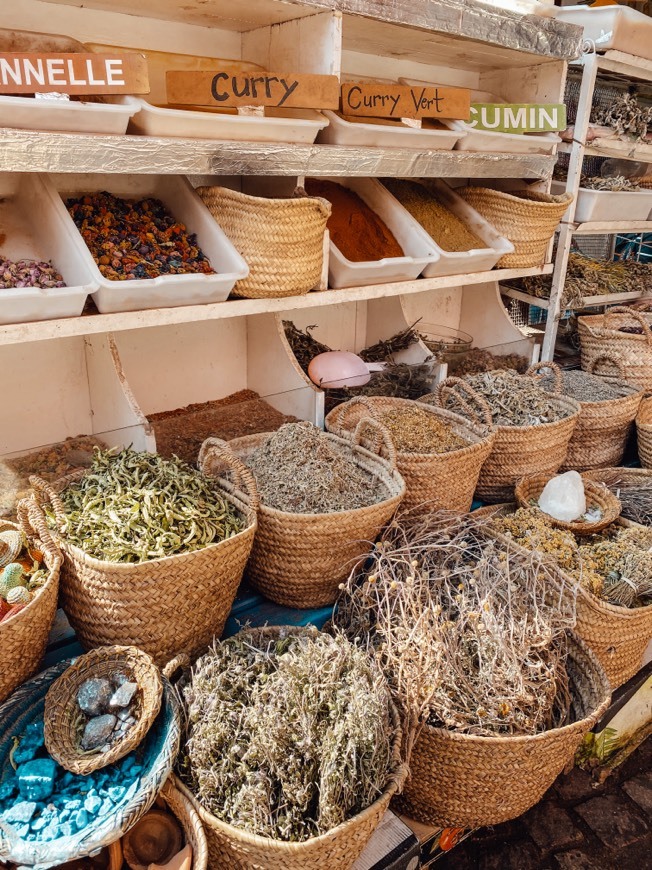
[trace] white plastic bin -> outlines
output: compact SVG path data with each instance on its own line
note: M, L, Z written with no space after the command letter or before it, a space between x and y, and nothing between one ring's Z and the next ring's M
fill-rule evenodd
M91 294L100 312L107 313L220 302L227 298L236 281L248 275L248 266L210 214L186 178L172 175L111 175L72 174L48 176L46 182L49 198L59 214L73 229L71 253L90 270L92 277L98 288ZM184 223L189 232L196 233L199 246L209 259L215 274L163 275L153 279L110 281L102 275L67 210L65 204L66 198L104 190L124 198L134 199L152 196L162 201L175 218Z
M310 144L314 142L318 132L328 124L328 120L318 111L307 109L267 109L264 117L242 115L207 110L171 108L153 105L140 98L130 97L129 102L135 113L131 121L130 132L157 137L176 137L257 142L275 142L299 144Z
M644 58L652 59L652 19L643 13L629 7L618 5L590 8L577 5L556 9L556 16L559 20L584 27L584 39L592 41L598 52L613 49Z
M430 179L427 184L436 194L442 204L457 217L486 244L486 247L460 252L452 252L444 250L428 235L428 237L440 257L424 269L422 277L431 277L446 276L491 270L501 257L514 251L514 246L510 241L500 235L492 225L444 182L440 180ZM400 210L410 217L409 212L389 193Z
M445 127L441 129L415 128L404 125L397 121L383 121L376 123L366 122L362 117L359 122L349 122L332 111L324 110L324 114L330 124L318 134L318 143L368 147L400 148L420 150L451 150L464 134Z
M78 234L76 228L63 219L51 203L41 177L26 173L1 173L0 178L0 225L4 239L0 245L0 255L14 261L25 259L51 261L69 287L41 289L32 287L0 289L0 324L19 323L79 316L82 312L88 293L96 288L89 268L74 253L74 236Z
M353 191L381 218L392 232L406 255L399 258L386 258L375 261L353 262L345 258L336 246L330 241L329 262L329 285L334 288L360 286L416 279L424 270L438 260L439 252L427 233L422 228L376 179L364 178L342 178L332 177L327 179Z
M652 190L626 191L608 191L579 188L577 196L574 220L580 223L602 221L648 221L652 208ZM552 181L551 192L557 194L565 192L565 182Z
M16 96L0 96L0 127L56 132L71 132L125 135L130 118L136 112L137 107L120 98L105 97L106 102L87 102L72 100L50 99Z

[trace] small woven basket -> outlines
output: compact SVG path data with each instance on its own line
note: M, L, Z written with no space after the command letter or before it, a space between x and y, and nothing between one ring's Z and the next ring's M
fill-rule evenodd
M352 439L342 439L330 433L326 436L338 445L347 447L358 466L383 482L387 491L387 497L380 502L353 510L316 514L284 512L261 504L258 519L258 528L246 573L253 587L277 604L299 608L315 608L333 604L337 596L339 584L348 576L352 565L369 552L383 527L389 521L405 495L405 483L396 468L395 452L386 429L367 417L357 429ZM234 452L244 460L268 438L270 433L235 438L228 443ZM383 434L377 439L375 452L359 446L364 432L373 429ZM386 460L379 455L383 439L388 455Z
M443 423L449 424L454 432L467 442L467 446L444 453L420 453L396 452L397 467L406 484L406 493L401 509L409 510L420 506L429 511L443 509L466 512L470 509L482 465L491 451L494 439L490 419L483 425L476 424L459 415L445 409L424 405L423 409ZM338 436L347 436L355 429L360 420L368 415L382 423L383 413L396 409L408 409L416 406L408 399L380 397L357 397L338 406L326 416L326 428ZM385 448L381 455L388 453Z
M497 264L497 268L520 268L538 266L544 263L549 242L559 222L573 200L573 193L554 195L525 190L508 193L482 187L467 187L458 191L464 199L490 223L497 231L514 245L514 252L502 256Z
M580 405L574 400L558 394L550 396L551 403L568 416L556 421L534 426L496 426L492 449L481 470L476 491L477 496L487 502L498 502L513 498L514 486L522 477L533 474L555 474L564 463L568 447L580 410ZM465 415L478 417L473 408L479 408L491 418L491 413L486 401L463 379L451 377L441 383L436 393L422 397L419 401L445 407L451 401L462 407ZM542 364L529 368L529 375ZM559 370L553 363L545 363L549 367ZM460 391L466 394L470 401L465 400Z
M581 346L581 364L583 370L590 371L594 361L608 355L611 360L616 360L621 366L622 376L628 383L643 389L652 389L652 333L649 323L649 316L624 306L616 306L601 314L582 316L578 318L578 329ZM634 334L620 331L620 327L631 327L636 325L642 329L642 334Z
M212 215L246 261L250 269L248 277L238 281L232 291L233 295L246 298L273 298L304 295L318 283L321 275L324 249L324 235L331 208L329 201L317 197L299 196L277 199L252 196L221 187L198 187L197 192Z
M162 683L158 669L149 655L134 647L111 646L96 649L78 658L50 687L45 699L44 727L45 744L49 754L65 769L76 774L86 775L121 759L139 745L149 730L160 709L162 694ZM84 721L77 704L77 693L82 684L89 678L108 678L116 672L123 672L134 682L138 683L137 706L135 712L136 724L106 752L98 750L90 752L82 750L79 745L81 734L80 723Z
M205 830L196 808L184 793L182 785L172 773L162 789L161 796L171 811L180 822L184 832L186 841L192 848L192 870L208 870L208 848Z
M0 649L2 653L2 666L0 670L0 702L4 701L14 689L34 674L38 669L46 649L50 630L56 614L60 572L63 556L53 540L43 519L38 512L31 509L29 502L21 501L18 506L19 526L7 521L0 521L0 530L18 530L43 553L45 565L48 570L47 580L28 605L0 624Z
M135 646L150 654L160 667L179 653L197 656L223 629L251 550L256 529L258 500L253 476L224 443L216 440L202 452L203 468L208 468L214 459L227 466L234 476L234 483L222 478L215 480L216 489L244 516L246 527L239 534L199 550L135 564L108 562L91 557L81 549L68 543L60 531L53 531L53 537L64 553L61 580L62 606L85 650L100 646ZM34 505L41 511L41 501L52 504L60 529L65 519L65 512L58 495L71 483L81 479L85 471L79 471L49 484L35 477L30 479L34 492Z
M594 522L579 520L568 522L556 519L539 508L537 502L545 486L554 475L539 475L523 478L515 487L514 496L519 507L528 508L535 510L544 517L554 527L566 530L578 535L589 535L597 533L618 519L621 509L620 501L605 485L592 480L584 479L584 487L588 509L593 508L599 508L602 513L602 517Z
M397 804L399 809L421 823L438 826L474 828L502 823L519 816L538 802L573 757L584 736L607 709L610 699L610 689L606 674L597 658L579 638L569 632L567 665L571 686L571 723L533 736L474 736L425 725L417 738L410 760L411 775Z
M645 395L641 401L636 418L637 442L638 452L641 464L646 469L652 469L652 395Z

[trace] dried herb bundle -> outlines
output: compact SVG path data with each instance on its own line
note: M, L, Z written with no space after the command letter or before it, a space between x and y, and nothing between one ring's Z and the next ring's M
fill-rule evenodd
M594 176L590 177L582 176L580 186L585 189L614 192L631 191L637 191L641 189L638 184L625 176L620 175L611 177Z
M340 635L333 637L315 631L293 636L282 632L276 640L257 632L246 631L219 643L197 662L185 694L188 712L188 737L184 761L184 778L202 805L220 819L257 835L288 841L300 841L323 834L370 805L382 792L391 773L394 730L390 714L390 695L383 675L366 653Z
M433 378L431 365L427 362L419 365L400 363L386 365L383 371L372 373L370 380L366 385L359 387L346 387L326 391L326 405L328 410L356 396L383 396L400 398L417 399L431 391Z
M647 481L627 480L623 478L620 472L616 470L608 477L603 470L601 478L611 491L620 499L622 507L621 517L645 525L652 525L652 479Z
M398 333L386 340L382 340L371 346L362 350L359 355L366 362L382 362L387 360L391 360L392 356L400 351L405 350L418 341L420 337L415 328L419 321L417 321L404 331Z
M447 362L449 373L461 377L467 374L472 374L499 369L513 369L522 374L526 372L530 364L526 357L515 353L498 355L481 348L473 348L469 351L459 355L460 361L451 359Z
M286 338L302 370L307 374L309 365L313 358L321 353L330 352L331 348L315 339L311 334L317 325L308 326L305 331L300 330L290 321L283 320L283 326Z
M308 422L284 424L245 460L254 474L262 503L272 508L294 513L328 513L355 509L379 502L388 498L386 485L357 464L350 448L324 433Z
M75 545L91 556L105 561L135 563L200 549L239 533L244 527L243 519L234 507L220 493L212 480L178 459L164 459L156 454L143 453L125 449L118 453L96 450L92 466L80 481L71 484L60 494L67 517L62 532L67 542ZM51 508L47 515L52 526L57 524Z
M574 624L574 597L564 584L564 576L539 554L519 552L504 539L497 540L489 523L483 519L440 512L424 516L401 515L392 523L370 557L373 563L345 585L333 620L352 637L360 637L377 656L412 735L423 721L463 733L492 736L499 734L534 734L566 722L569 709L568 680L565 667L565 631Z
M595 124L609 126L620 136L632 136L638 141L644 141L652 124L652 107L645 107L640 104L636 94L623 93L595 118Z

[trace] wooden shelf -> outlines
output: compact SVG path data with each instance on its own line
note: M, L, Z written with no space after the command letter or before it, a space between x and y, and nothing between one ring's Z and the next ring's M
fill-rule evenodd
M635 292L628 293L620 293L600 295L584 297L584 306L581 308L574 308L570 306L562 306L563 310L580 310L591 307L629 302L644 298L650 294ZM529 305L537 307L545 310L549 309L549 299L537 297L526 293L515 288L501 285L500 290L502 295L524 302Z
M610 222L592 222L578 223L574 224L572 230L574 235L600 235L638 233L642 232L647 233L652 233L652 221L614 221Z
M597 56L599 70L622 76L629 81L633 78L652 82L652 60L640 57L616 50L609 50ZM580 65L585 63L586 54L572 65Z
M303 296L274 299L238 299L219 303L108 314L97 314L65 319L0 326L0 346L5 345L169 325L232 318L272 312L290 311L365 300L418 293L426 291L452 288L542 274L551 274L552 264L528 269L503 269L459 275L317 292Z
M614 138L595 138L592 143L585 145L584 156L593 156L610 157L645 162L652 162L652 144L643 144L632 141L626 141ZM563 141L558 147L559 153L571 153L572 144Z

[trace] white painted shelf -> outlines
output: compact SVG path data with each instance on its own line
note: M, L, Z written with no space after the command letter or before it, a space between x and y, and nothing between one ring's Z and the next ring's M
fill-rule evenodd
M651 294L635 292L629 292L627 293L617 293L584 297L584 304L581 308L586 308L603 305L625 303L648 297ZM500 285L500 293L504 296L524 302L529 305L546 310L550 309L550 300L546 298L540 298L512 287ZM576 309L571 306L563 306L564 310L583 310L579 308Z
M652 221L619 221L601 222L591 222L577 223L572 225L572 231L574 235L587 235L639 233L652 233Z

